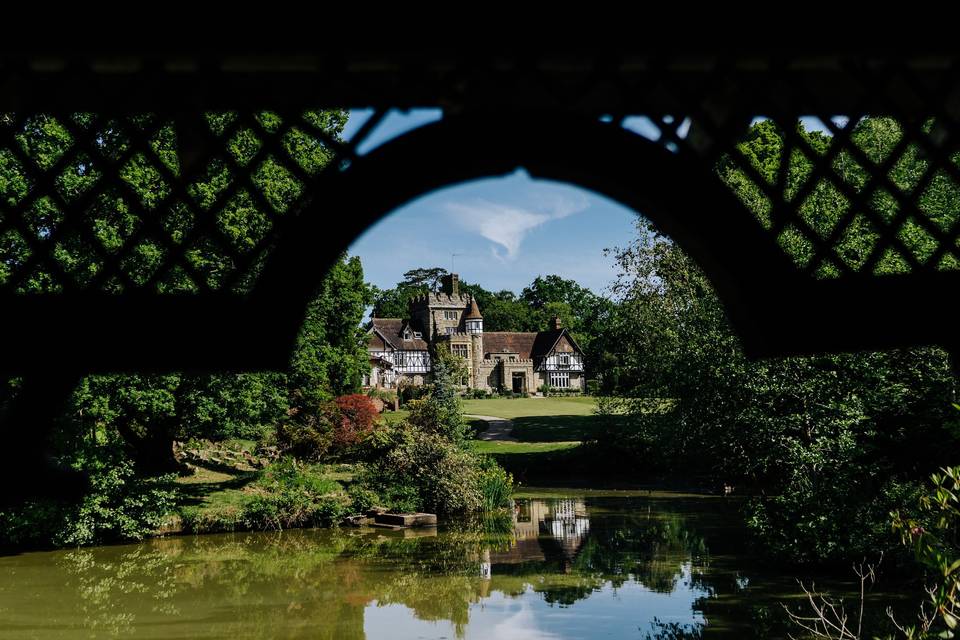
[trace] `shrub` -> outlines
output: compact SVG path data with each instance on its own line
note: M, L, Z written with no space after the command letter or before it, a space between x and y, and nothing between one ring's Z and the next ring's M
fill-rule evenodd
M434 374L434 382L427 387L428 395L407 405L411 415L402 423L377 429L365 443L364 451L369 461L358 475L356 483L383 500L383 506L400 511L426 510L441 513L478 511L488 505L493 509L503 504L512 488L512 480L493 460L481 457L466 448L469 425L463 420L461 403L442 361L438 361Z
M366 395L371 398L375 398L380 399L385 401L392 398L396 397L396 392L391 390L376 387L372 387L367 390Z
M482 505L477 461L471 453L457 446L449 440L406 423L395 429L393 446L386 449L386 453L368 464L360 474L359 482L384 498L386 507L399 510L424 510L443 513L448 513L478 510Z
M90 477L90 490L76 510L71 510L64 527L54 538L55 544L75 546L115 540L141 540L161 525L165 515L174 508L176 492L172 485L174 475L151 478L136 477L132 463L124 462L99 470Z
M587 380L586 387L586 394L591 396L595 396L599 395L600 390L600 386L599 381L594 379L595 380Z
M371 434L378 419L378 411L371 399L364 395L358 394L339 396L334 402L337 411L331 418L333 425L333 442L336 447L343 449L356 445Z
M921 607L917 627L900 628L908 638L952 638L960 624L960 467L945 467L931 476L932 486L918 501L920 514L916 520L898 512L892 513L892 529L900 535L903 546L912 547L916 559L923 567L934 584L927 588L930 608Z
M383 499L374 491L358 483L353 483L347 489L347 494L350 499L350 509L352 513L364 513L376 506L383 506Z
M421 399L430 391L426 385L415 385L407 384L399 387L398 390L398 394L401 406L406 408L410 401Z
M385 405L392 408L398 397L397 393L395 391L375 388L370 388L367 393L367 396L374 399L378 399L385 403Z
M69 503L47 499L30 501L11 509L0 511L0 546L78 546L113 542L141 540L162 525L165 516L174 508L176 494L172 475L150 478L137 477L132 462L110 454L106 459L88 460L81 469L89 473L89 489L77 503Z
M354 447L372 434L380 418L374 403L367 395L354 394L339 397L332 402L299 402L290 409L287 420L278 425L276 433L277 446L284 453L304 461L317 462L329 457L351 455Z
M346 501L340 484L325 476L322 468L299 463L294 458L283 458L265 469L252 487L260 493L243 508L242 520L247 527L255 529L278 529L308 526L325 526L333 523L346 513Z
M479 468L480 474L479 478L480 490L482 497L483 506L486 511L491 511L509 506L514 487L512 475L499 466L494 459L488 456L480 456Z
M302 460L313 461L320 461L332 447L334 436L334 428L327 415L319 411L319 408L296 407L291 409L287 419L278 425L276 431L276 439L277 447L284 453Z
M470 391L469 396L475 399L484 399L490 397L490 393L484 389L475 388Z
M411 401L408 406L410 413L407 421L418 430L444 438L458 444L464 443L468 438L469 426L463 418L459 407L455 408L447 407L429 399Z

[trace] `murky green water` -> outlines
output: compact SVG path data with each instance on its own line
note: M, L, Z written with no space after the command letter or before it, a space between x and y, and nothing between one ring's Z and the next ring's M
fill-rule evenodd
M105 637L154 638L486 638L509 639L691 637L786 637L781 600L799 604L795 580L770 574L745 553L744 536L728 500L668 494L609 494L571 491L518 498L514 514L495 521L447 524L436 530L389 532L374 530L317 530L167 538L138 544L0 557L0 638L82 638Z

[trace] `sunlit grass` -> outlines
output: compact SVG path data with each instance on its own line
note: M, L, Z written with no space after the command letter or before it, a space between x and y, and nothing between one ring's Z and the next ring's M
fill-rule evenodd
M498 441L476 441L471 444L476 452L480 453L494 455L546 453L564 451L574 448L580 444L579 442L520 442Z
M588 416L592 414L596 403L595 398L589 397L548 397L546 398L521 398L467 399L463 401L464 413L468 414L492 416L510 419L521 417L542 416Z

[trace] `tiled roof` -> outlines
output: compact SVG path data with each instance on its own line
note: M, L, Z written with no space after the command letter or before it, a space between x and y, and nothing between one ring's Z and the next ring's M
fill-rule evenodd
M578 352L580 349L564 329L537 332L483 332L484 350L486 354L503 353L517 353L520 359L534 359L546 356L553 348L562 335L566 334L571 343Z
M571 343L579 351L579 347L564 329L537 332L483 332L484 354L508 353L517 354L520 359L534 359L546 356L555 345L562 335L566 334ZM399 350L429 350L429 345L424 338L413 338L409 340L403 340L403 331L409 326L411 331L421 331L420 326L398 318L373 318L371 329L377 333L372 333L367 346L376 351L379 347L379 341L372 336L379 334L390 347Z
M483 332L483 344L485 354L504 353L517 353L520 359L531 359L538 333L534 332Z
M380 334L389 345L395 349L400 350L428 350L428 343L422 338L412 338L409 340L403 340L403 331L409 324L411 332L422 331L419 325L414 325L405 320L397 318L371 318L372 330Z
M538 332L536 341L533 348L534 357L540 357L545 356L550 352L564 332L563 328L558 330L551 330Z
M469 309L464 319L482 319L476 300L471 298L471 301Z

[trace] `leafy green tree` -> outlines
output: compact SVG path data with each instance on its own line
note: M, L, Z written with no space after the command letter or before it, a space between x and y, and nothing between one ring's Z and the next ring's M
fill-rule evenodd
M291 362L290 385L305 394L324 399L356 392L360 387L362 376L369 368L364 329L361 325L365 310L371 300L371 293L364 282L362 266L358 257L342 257L328 272L308 309Z
M517 299L515 293L508 291L501 291L485 296L475 295L481 310L484 320L484 330L489 331L528 331L534 322L530 307Z
M547 328L554 317L559 317L563 324L573 335L587 356L587 375L593 375L600 355L594 345L602 328L608 321L612 308L611 301L594 293L573 280L561 278L555 274L544 277L539 276L520 293L520 300L531 307L534 311L533 321L536 326L528 330L542 330Z
M947 464L960 443L955 416L948 412L956 386L945 352L931 348L747 361L725 317L721 303L703 273L675 244L641 221L635 241L614 253L621 273L613 289L618 305L602 340L618 349L603 377L608 389L632 398L671 398L673 409L669 414L650 412L645 404L635 402L630 416L608 432L610 454L641 458L648 467L699 469L712 479L766 495L751 502L748 522L766 549L779 557L798 562L826 562L897 547L889 532L886 513L912 501L920 482L933 469ZM770 122L756 124L740 147L762 175L773 182L782 161L783 135ZM830 184L817 185L801 207L801 217L816 230L831 229L846 210L844 201ZM869 118L857 123L853 138L881 160L893 147L899 131L890 120ZM755 187L733 163L720 162L719 174L754 212L760 224L769 225L768 212ZM856 227L845 239L841 252L852 262L865 260L874 243L864 227ZM790 159L786 190L797 189L812 167L799 155ZM923 171L923 159L908 153L895 170L902 185ZM925 195L931 206L954 201L956 187L943 181ZM785 250L797 261L809 260L801 233L781 238ZM843 179L855 182L863 178L861 166L842 156L837 165ZM799 130L814 149L826 150L829 138ZM899 260L885 256L876 265L880 273L898 272ZM817 272L822 278L837 275L830 265Z
M407 271L403 275L403 280L393 288L383 290L374 288L373 297L373 316L381 318L404 318L408 316L409 302L412 298L438 291L440 287L440 281L443 276L448 274L447 270L439 267L418 268Z
M433 267L431 268L418 268L407 271L403 275L405 284L412 288L422 288L428 291L435 292L439 290L441 285L441 279L450 273L446 269L439 267Z
M92 114L36 115L17 123L13 114L0 115L0 126L16 127L15 138L31 167L7 149L0 149L0 203L16 210L34 184L33 174L69 157L55 181L57 193L69 205L95 191L78 222L88 233L61 232L51 250L52 264L41 263L18 286L25 292L56 292L65 277L80 287L94 286L111 292L148 283L168 252L152 235L137 241L120 265L129 281L111 278L98 282L106 257L125 248L149 216L175 246L185 242L201 217L211 223L219 240L202 237L183 252L189 270L174 268L151 284L159 294L196 292L201 283L221 288L237 266L231 254L249 255L266 238L276 219L289 214L305 185L275 154L261 156L247 183L223 203L219 199L261 150L263 133L277 132L282 123L277 113L258 112L251 123L237 127L237 113L208 113L204 121L225 151L200 169L199 177L186 185L192 207L177 199L165 200L171 191L168 177L183 174L175 125L148 114L124 119L97 118ZM358 258L343 258L323 280L311 304L288 372L193 376L179 374L91 376L80 383L63 418L70 431L75 425L83 439L60 442L57 454L67 467L88 456L83 447L116 448L118 440L110 434L123 435L121 451L127 453L138 474L155 474L176 468L170 445L174 437L258 437L285 415L291 394L298 390L326 397L356 390L368 361L358 326L370 297ZM280 139L291 160L308 176L317 174L332 158L332 149L299 125ZM33 202L22 215L27 229L41 241L58 232L64 216L55 199L44 195ZM30 257L29 246L19 232L7 231L0 238L0 284L4 284ZM137 152L121 165L119 185L105 180L106 165L124 156L136 129L154 131L148 142L153 154ZM336 139L348 119L346 111L306 111L303 119ZM254 261L252 269L240 277L238 288L242 291L253 285L262 261ZM16 395L4 393L0 410ZM89 136L89 146L77 145L79 136Z

